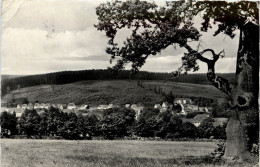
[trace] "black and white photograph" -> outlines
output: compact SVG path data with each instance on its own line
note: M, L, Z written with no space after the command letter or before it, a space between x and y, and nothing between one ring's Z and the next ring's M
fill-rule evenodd
M259 161L259 41L259 1L238 1L152 0L1 0L1 43L0 58L1 76L0 145L0 167L187 167L259 167Z

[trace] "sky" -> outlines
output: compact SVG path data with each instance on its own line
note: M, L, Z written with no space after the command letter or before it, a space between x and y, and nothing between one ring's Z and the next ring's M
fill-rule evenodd
M107 39L104 32L98 31L93 25L99 23L94 9L105 0L15 0L10 4L3 2L2 28L1 49L1 74L23 75L40 74L44 73L71 70L100 69L105 69L112 64L109 63L110 55L106 54L105 49L107 45ZM236 66L236 55L238 48L238 35L232 40L228 36L222 35L213 37L214 29L208 32L203 34L202 43L203 48L211 48L218 52L225 49L226 56L218 61L216 65L216 72L225 73L235 72ZM182 48L169 47L158 55L149 57L141 70L156 72L171 72L176 70L181 64L181 58L186 50ZM199 73L207 73L207 65L198 61L200 65ZM117 40L123 40L126 35L126 31L122 31Z

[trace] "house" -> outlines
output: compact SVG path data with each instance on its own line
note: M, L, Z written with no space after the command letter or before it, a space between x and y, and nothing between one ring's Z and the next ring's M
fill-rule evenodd
M193 101L189 98L176 98L175 97L174 102L175 105L180 104L191 104L192 102Z
M39 103L35 103L34 105L34 109L40 109L41 107Z
M58 108L57 104L52 104L50 105L54 108Z
M161 109L163 107L159 104L155 104L154 107L156 109Z
M144 108L145 107L138 107L136 108L135 109L136 115L136 119L138 119Z
M138 119L139 115L140 115L144 108L145 107L139 106L135 105L137 104L132 104L130 108L134 110L136 113L136 119Z
M168 108L169 107L169 103L168 102L164 102L162 105L162 108Z
M168 111L167 110L167 108L160 108L160 113Z
M38 110L37 112L39 115L44 113L44 111L42 110Z
M45 108L48 109L49 109L53 106L49 103L46 103L46 104Z
M187 111L185 109L184 105L181 103L178 104L181 106L181 111L177 114L180 115L187 115Z
M125 104L126 109L127 108L130 108L131 105L129 104Z
M80 106L80 110L85 110L89 109L89 106L88 105L84 105L84 104Z
M191 121L196 127L200 126L203 121L204 120L208 118L210 116L206 114L199 114L195 116Z
M57 108L61 110L63 110L64 109L62 104L57 104Z
M116 107L112 104L109 104L108 107L108 109Z
M135 104L132 104L130 108L133 108L131 109L136 108L139 107Z
M20 105L19 103L17 106L17 109L21 109L22 107L21 103Z
M188 104L184 107L187 109L193 111L198 111L199 110L199 106L197 105Z
M206 114L207 113L211 113L209 112L213 110L213 108L211 107L205 107Z
M46 108L46 104L45 103L41 103L40 106L41 110L42 109Z
M73 103L69 103L67 107L67 109L71 110L76 109L76 105Z
M29 110L33 110L34 109L34 105L31 103L30 102L27 106L28 111Z
M5 112L10 112L10 109L6 107L1 107L1 112L7 111Z
M108 105L100 105L96 108L99 110L104 110L108 109Z
M187 114L187 110L186 112L183 108L182 111L178 114L186 116Z
M63 109L67 109L67 104L62 104Z
M198 110L200 112L205 112L205 107L199 107Z
M16 117L19 118L21 117L22 113L20 112L16 112Z
M28 105L27 104L23 104L22 107L22 109L25 109L23 110L27 109Z

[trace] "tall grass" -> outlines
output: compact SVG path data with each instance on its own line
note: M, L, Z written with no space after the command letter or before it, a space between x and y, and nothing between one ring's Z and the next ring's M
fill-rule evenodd
M15 140L1 139L2 155L2 167L35 167L33 166L40 167L72 167L76 166L97 167L153 167L188 166L213 166L212 162L212 158L207 156L213 151L216 146L216 143L210 142L181 142L159 141L82 141L52 140Z

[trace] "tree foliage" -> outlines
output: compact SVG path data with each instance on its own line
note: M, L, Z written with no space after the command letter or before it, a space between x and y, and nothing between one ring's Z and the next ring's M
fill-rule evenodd
M213 35L217 35L222 32L232 38L235 36L234 31L242 26L249 18L257 23L258 19L258 9L256 3L243 1L235 2L216 1L212 2L208 1L204 2L194 2L176 1L166 2L165 6L159 6L154 2L150 2L137 0L119 1L115 1L102 4L96 8L96 13L100 22L95 27L99 30L105 32L108 39L108 45L106 52L111 55L111 61L115 59L117 60L116 65L111 68L114 71L119 71L123 69L127 63L131 63L133 72L137 72L144 64L148 56L152 55L156 55L169 46L176 44L187 49L188 51L182 58L183 67L185 71L196 71L200 68L197 63L197 59L204 60L200 55L207 51L212 52L213 56L215 55L214 51L210 49L206 49L199 54L187 44L191 42L199 42L202 33L194 26L195 19L200 13L203 20L200 31L207 31L211 27L212 21L219 26ZM133 30L131 34L123 43L123 45L118 44L115 39L118 34L120 29L128 29ZM222 52L218 55L223 56Z
M39 115L36 111L37 110L25 110L23 114L21 116L20 121L20 125L21 131L23 131L27 136L29 139L32 136L37 135L35 136L39 135L40 127L41 129L40 123L41 119Z
M16 114L15 112L11 113L5 111L1 113L0 117L1 133L8 136L11 135L13 135L17 133L17 128L16 130L17 122Z
M113 108L104 111L103 117L100 123L101 123L101 128L102 134L105 139L109 139L122 138L122 137L131 135L132 131L131 132L133 124L134 126L135 117L135 113L134 111L130 109Z

